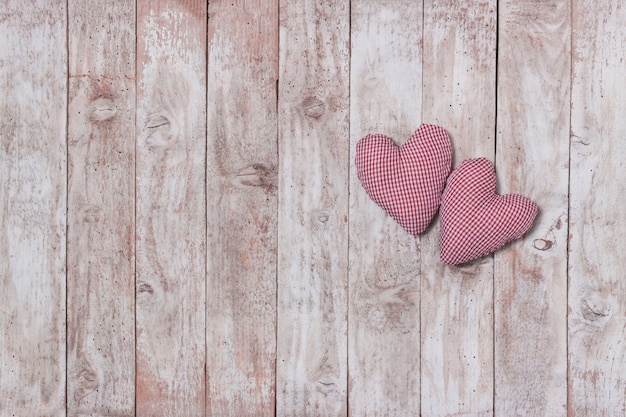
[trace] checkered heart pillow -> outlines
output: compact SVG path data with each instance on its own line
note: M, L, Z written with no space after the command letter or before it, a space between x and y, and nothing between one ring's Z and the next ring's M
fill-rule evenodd
M440 260L447 264L461 264L492 253L506 244L520 237L529 230L537 214L537 207L533 202L523 196L514 194L496 195L496 180L495 171L491 163L485 157L463 161L460 167L454 170L448 179L442 198L440 210Z
M446 130L438 126L422 124L401 147L397 147L388 136L377 134L364 136L357 144L355 163L359 180L370 198L386 212L410 234L415 236L423 232L439 208L442 192L446 179L450 172L452 149Z

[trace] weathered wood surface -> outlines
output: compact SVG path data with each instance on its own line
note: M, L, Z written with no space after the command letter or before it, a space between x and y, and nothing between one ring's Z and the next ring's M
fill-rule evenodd
M273 416L275 409L276 307L277 221L277 93L276 84L278 76L278 1L258 0L252 2L226 0L209 2L208 115L208 158L207 165L208 209L207 342L207 415Z
M66 254L66 121L67 101L66 6L62 1L32 2L26 9L20 0L7 0L0 7L0 153L0 416L40 415L65 416L66 356L65 302L66 296L65 270Z
M134 1L110 1L94 3L72 0L68 5L69 67L68 149L68 235L67 308L68 384L67 403L69 416L98 415L133 416L135 409L135 333L134 310L135 293L134 260L134 234L135 64L135 24ZM116 30L109 30L110 21L116 21Z
M439 221L438 216L422 239L421 254L422 295L421 301L422 357L422 416L455 416L480 417L493 415L493 260L490 256L459 266L446 266L439 261ZM468 158L485 157L494 162L495 135L496 23L496 1L471 2L460 8L457 1L428 1L424 3L423 122L441 125L448 131L453 147L453 168Z
M205 412L205 391L206 197L205 167L206 161L206 1L157 1L139 0L137 4L137 173L136 308L137 414L141 416L203 416Z
M570 182L569 311L569 390L568 417L605 417L623 415L626 411L626 290L624 278L626 266L621 235L626 231L626 215L624 173L626 118L626 68L623 57L626 46L626 32L623 27L626 17L626 10L621 3L603 4L580 0L573 2L572 124Z
M350 193L350 232L349 361L349 399L351 416L419 416L420 406L420 334L419 327L420 275L419 240L407 234L400 226L369 198L359 183L354 165L355 148L358 140L369 133L383 133L394 139L399 146L419 127L421 116L422 90L421 5L411 1L391 1L361 0L352 2L351 15L351 74L350 131L351 145L350 164L351 170Z
M278 276L277 373L276 399L278 415L299 416L345 416L347 412L347 331L348 236L349 84L349 0L305 1L291 0L280 3L280 53L278 118L279 124L278 233Z
M570 9L568 1L503 1L499 5L497 144L496 168L500 193L520 193L534 199L540 211L533 227L525 237L495 254L494 300L495 304L495 416L565 416L567 411L567 285L568 173L570 105Z
M495 2L332 0L210 1L17 1L5 0L0 9L0 416L228 416L484 416L615 417L626 409L626 309L620 237L626 230L623 170L626 67L623 61L626 13L621 2L506 0ZM438 218L422 237L410 238L367 197L357 179L353 162L355 143L368 132L385 133L401 144L421 122L443 125L451 135L456 166L465 158L485 156L496 163L500 193L521 192L537 202L541 213L527 236L491 256L460 267L442 266L438 257Z

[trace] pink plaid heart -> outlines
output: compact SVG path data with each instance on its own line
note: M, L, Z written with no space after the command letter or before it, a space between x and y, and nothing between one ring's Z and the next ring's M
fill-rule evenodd
M440 260L447 264L459 264L482 257L497 250L506 244L524 235L530 228L537 214L537 206L527 198L517 194L497 195L495 170L490 162L484 158L464 160L460 167L454 170L448 179L442 198L440 210Z
M434 216L439 206L444 185L451 168L452 148L446 131L438 126L422 124L401 147L394 146L391 139L384 135L377 134L364 136L357 144L355 163L359 180L370 198L375 202L410 234L415 236L423 232Z

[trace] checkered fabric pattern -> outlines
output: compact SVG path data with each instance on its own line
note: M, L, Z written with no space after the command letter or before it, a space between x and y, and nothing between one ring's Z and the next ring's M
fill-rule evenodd
M446 179L450 172L452 150L450 141L446 131L439 126L422 124L401 147L397 147L387 135L371 134L364 137L357 143L355 163L359 180L370 198L375 202L410 234L415 236L423 232L437 211Z
M519 238L530 228L537 214L537 206L527 198L517 194L497 195L495 169L485 157L463 161L460 167L454 170L448 179L442 198L440 210L440 259L445 264L461 264L484 256L497 250L509 242Z

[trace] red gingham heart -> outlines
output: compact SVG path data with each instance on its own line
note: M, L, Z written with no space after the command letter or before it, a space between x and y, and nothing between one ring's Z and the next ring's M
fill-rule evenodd
M415 236L424 231L439 208L443 188L451 167L452 148L446 131L439 126L422 124L401 147L397 147L388 136L379 134L367 135L357 143L355 163L359 180L370 198L375 202L410 234Z
M537 214L537 206L525 197L516 194L500 195L496 194L496 180L495 171L491 163L485 157L463 161L460 167L454 170L448 179L442 198L440 210L440 259L445 264L461 264L484 256L497 250L506 244L520 237L529 230Z

